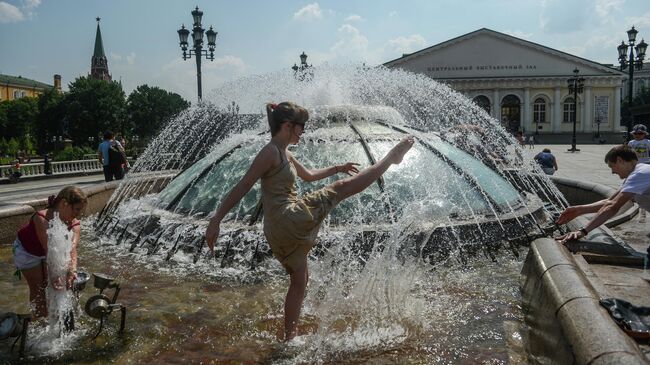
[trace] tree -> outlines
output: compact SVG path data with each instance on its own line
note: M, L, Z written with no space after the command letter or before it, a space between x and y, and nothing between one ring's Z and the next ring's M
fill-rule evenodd
M146 140L156 135L168 121L190 105L190 104L179 95L162 89L157 87L150 87L147 85L141 85L128 96L127 103L127 110L133 133Z
M64 133L65 107L64 95L53 89L45 91L38 99L38 114L35 123L36 128L34 134L38 149L41 153L47 151L52 137L57 136L62 136Z
M650 104L650 88L646 87L643 87L632 100L632 107L637 106L643 105ZM631 114L629 108L629 99L625 98L621 104L621 121L622 125L626 125L626 122L631 118Z
M95 80L89 77L80 77L69 85L69 93L65 96L66 118L63 123L63 128L67 130L67 135L72 138L74 145L82 145L87 143L88 137L99 136L103 131L108 130L125 133L124 128L129 126L125 120L125 94L120 84L112 81Z
M12 138L20 139L27 135L32 135L35 128L35 120L38 112L37 99L29 97L0 102L0 128L2 128L2 136L9 139Z

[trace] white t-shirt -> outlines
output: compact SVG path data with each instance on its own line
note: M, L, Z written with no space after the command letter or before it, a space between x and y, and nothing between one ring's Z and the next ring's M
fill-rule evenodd
M628 142L628 146L632 148L636 152L639 162L647 164L650 163L650 140L646 139L641 140L637 140L633 139Z
M650 211L650 165L648 164L638 163L633 171L622 184L621 192L631 193L634 194L634 201L643 209Z

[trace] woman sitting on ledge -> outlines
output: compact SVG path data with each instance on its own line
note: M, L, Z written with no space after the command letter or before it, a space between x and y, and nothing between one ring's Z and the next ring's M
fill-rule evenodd
M61 190L56 197L50 195L46 209L35 212L30 219L28 223L19 230L13 245L14 257L14 262L17 269L16 274L20 279L21 273L27 281L30 293L30 302L34 316L39 319L47 316L47 311L45 290L48 284L46 259L48 250L48 233L49 221L54 218L54 213L58 213L60 219L68 225L68 229L73 232L73 239L70 264L65 284L58 280L51 282L54 288L60 290L66 288L71 289L75 276L77 260L77 252L76 248L80 237L80 223L78 218L86 205L87 199L83 191L77 187L69 186Z

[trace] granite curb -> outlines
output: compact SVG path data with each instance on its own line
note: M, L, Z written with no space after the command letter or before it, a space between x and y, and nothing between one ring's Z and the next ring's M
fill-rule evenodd
M17 228L27 223L29 219L35 211L45 208L47 204L47 197L41 198L34 198L12 202L6 202L0 205L0 245L7 244L11 244L15 238ZM102 183L89 186L81 187L88 197L88 204L85 210L85 215L90 215L99 212L103 207L110 197L115 189L119 186L120 181L111 181L113 182Z
M554 313L551 320L557 320L577 364L648 364L637 344L616 325L608 313L599 303L599 296L568 250L550 238L538 238L531 245L526 262L529 267L521 270L529 275L528 280L535 283L545 300L552 306L548 309Z

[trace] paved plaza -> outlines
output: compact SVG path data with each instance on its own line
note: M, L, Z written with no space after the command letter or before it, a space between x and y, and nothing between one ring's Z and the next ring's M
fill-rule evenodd
M70 185L76 185L81 187L104 183L104 178L103 174L94 174L90 175L71 177L55 177L36 180L22 180L17 183L11 184L0 184L0 205L11 203L18 203L35 199L44 198L50 195L54 195L64 187Z

